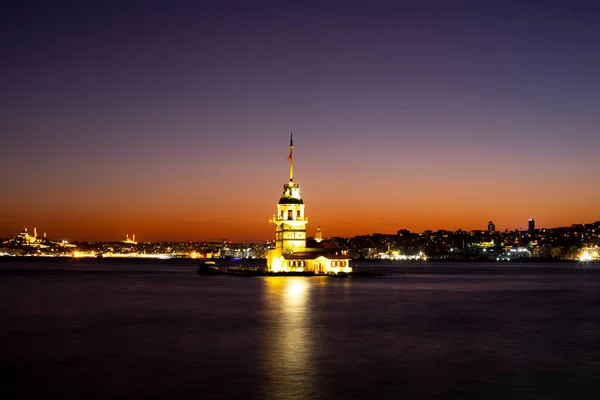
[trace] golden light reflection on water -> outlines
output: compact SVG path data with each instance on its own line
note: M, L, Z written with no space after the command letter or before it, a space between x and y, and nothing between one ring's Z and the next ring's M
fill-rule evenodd
M312 322L310 313L311 307L311 295L313 284L308 277L270 277L265 279L265 304L266 308L265 345L264 357L268 376L267 397L280 399L304 397L316 390L314 359L314 354Z

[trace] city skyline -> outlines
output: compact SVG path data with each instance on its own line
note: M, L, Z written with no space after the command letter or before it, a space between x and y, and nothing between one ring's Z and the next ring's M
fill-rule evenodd
M485 229L481 228L467 229L433 229L429 228L422 230L413 230L404 228L400 228L394 231L387 231L367 232L349 236L323 236L320 224L315 231L315 236L307 232L307 238L311 239L328 240L339 238L348 238L365 236L390 235L398 235L407 231L418 235L430 232L451 232L455 233L466 232L504 233L517 232L544 232L565 229L574 229L581 227L598 224L600 221L575 222L571 224L562 226L548 226L531 228L531 223L532 219L528 219L528 228L521 227L498 229L493 221L489 221ZM199 243L228 243L232 244L255 243L263 243L274 242L273 238L251 240L233 241L227 237L196 240L185 239L177 240L170 239L150 240L142 240L138 243L158 243L162 242ZM127 233L118 238L93 239L78 238L73 241L77 242L117 242L137 244L135 233ZM6 237L0 236L3 239L8 239L32 232L31 238L46 239L48 233L44 231L37 232L37 226L34 226L30 231L28 226L21 228L17 235L13 234ZM48 238L54 240L62 240L68 243L71 239L52 237L51 234Z
M498 230L526 228L531 217L539 228L548 228L600 221L600 190L591 180L598 167L600 82L600 58L594 42L600 31L594 20L598 5L513 2L447 4L433 1L423 5L382 2L375 5L341 2L289 4L193 2L65 5L19 5L4 16L2 43L6 60L1 67L4 142L0 149L3 191L0 201L0 237L11 237L28 225L70 240L121 240L128 231L142 240L213 240L254 241L274 239L270 219L288 173L286 158L289 132L294 132L294 172L307 204L308 235L313 237L319 224L327 237L444 229L484 230L491 219Z

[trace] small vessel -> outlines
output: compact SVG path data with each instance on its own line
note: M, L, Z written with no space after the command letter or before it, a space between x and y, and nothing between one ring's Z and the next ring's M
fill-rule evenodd
M224 274L219 268L214 261L202 261L199 265L197 272L200 275L217 275Z

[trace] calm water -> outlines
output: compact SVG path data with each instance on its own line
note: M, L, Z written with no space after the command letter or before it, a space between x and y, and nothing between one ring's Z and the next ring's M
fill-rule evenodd
M41 394L91 398L197 397L202 398L318 399L417 398L600 398L600 269L595 265L555 264L421 264L381 267L389 273L385 277L341 279L321 277L198 277L190 262L113 262L90 260L77 263L64 261L0 262L0 320L1 324L0 397L30 397Z

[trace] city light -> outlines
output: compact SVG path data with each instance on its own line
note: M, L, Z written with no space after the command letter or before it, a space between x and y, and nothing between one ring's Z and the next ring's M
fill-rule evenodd
M397 234L382 234L364 235L348 238L316 240L322 233L319 227L311 233L304 231L307 218L301 210L291 207L293 212L290 220L286 211L282 220L275 219L275 225L285 223L290 229L276 231L276 239L253 244L243 243L235 244L228 240L213 242L135 242L132 235L123 235L126 239L107 242L72 242L66 239L54 240L44 234L38 236L36 228L24 229L13 237L4 239L0 242L0 257L24 256L28 257L117 258L164 259L178 258L199 259L226 259L236 261L264 259L272 272L336 274L351 273L350 260L355 259L388 261L393 262L422 262L430 260L475 260L479 261L558 260L584 262L600 262L600 221L590 224L575 224L571 226L548 229L537 229L534 233L521 230L489 231L444 231L416 233L401 229ZM281 250L284 245L289 249L285 254Z
M581 262L585 262L596 261L600 260L598 249L597 245L596 247L592 248L588 248L588 247L584 248L581 252L578 259Z
M379 253L377 258L384 260L399 261L425 261L428 257L422 252L415 254L401 254L397 251L389 253Z

